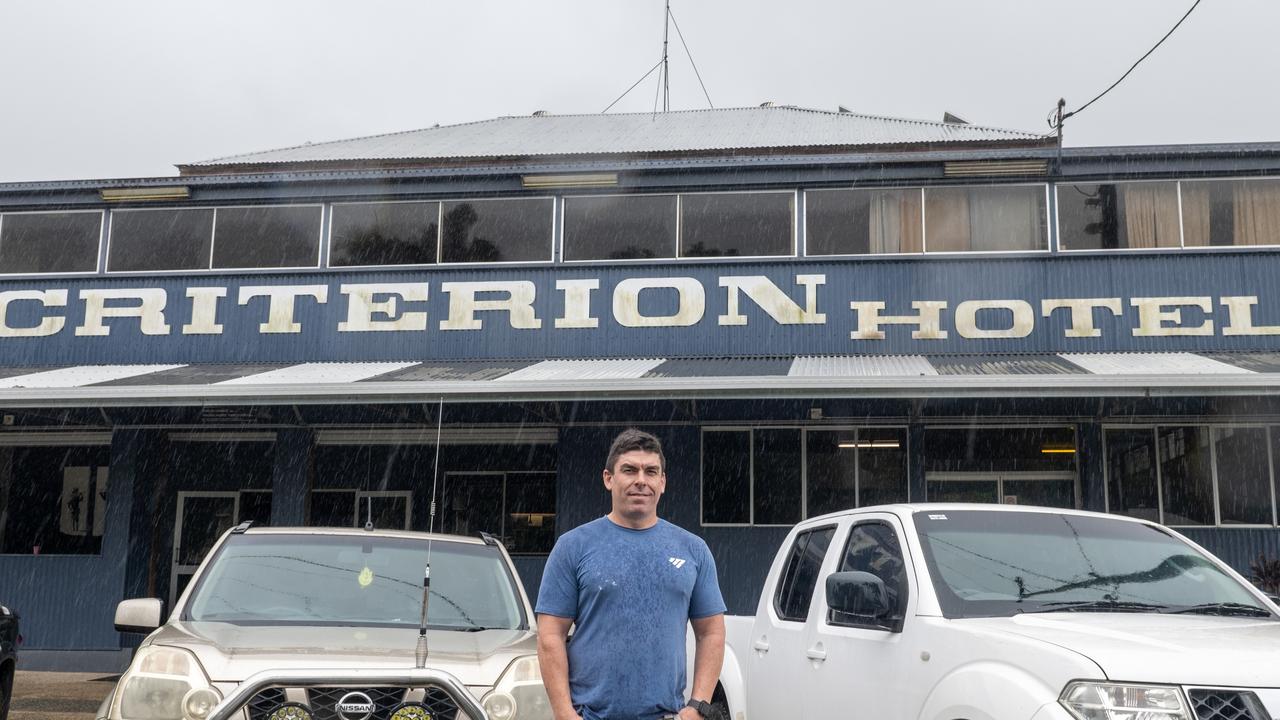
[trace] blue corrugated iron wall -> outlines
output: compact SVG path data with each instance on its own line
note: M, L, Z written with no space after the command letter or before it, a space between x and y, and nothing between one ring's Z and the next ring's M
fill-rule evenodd
M1247 578L1251 577L1250 566L1261 554L1270 559L1280 558L1280 528L1186 528L1178 527L1177 531L1216 555Z
M82 364L132 362L195 362L388 360L626 356L658 357L820 354L881 354L1280 349L1280 335L1222 336L1227 316L1218 298L1229 295L1257 296L1256 325L1280 325L1280 252L1264 251L1086 255L1064 254L1016 257L914 258L805 261L661 263L628 265L546 266L169 277L110 277L5 281L7 290L69 289L67 308L43 308L32 299L10 302L7 321L11 327L35 327L44 316L66 316L66 326L48 338L0 338L0 364ZM705 315L690 327L621 327L612 316L613 288L624 279L685 277L697 279L706 296ZM442 331L438 323L448 317L449 298L441 282L528 281L535 285L539 329L512 329L506 312L479 311L483 329ZM718 286L721 276L764 275L803 306L804 292L795 277L815 274L826 276L818 291L818 311L826 315L824 324L779 325L744 296L740 304L747 326L721 326L716 319L727 310L726 290ZM399 304L398 312L428 312L428 325L424 331L339 332L338 325L347 319L347 298L339 291L343 283L427 283L429 301ZM168 335L141 335L137 318L108 318L109 336L75 336L85 312L77 292L87 288L161 288L166 291ZM955 331L951 313L963 300L1025 300L1035 309L1035 330L1019 339L964 339ZM912 301L947 301L942 323L949 336L939 340L912 340L910 326L885 326L885 340L850 340L857 323L850 301L883 301L886 315L912 315ZM1182 307L1182 324L1193 327L1211 318L1214 336L1134 337L1138 314L1129 297L1211 297L1211 313ZM258 326L267 319L267 298L237 304L240 286L325 285L329 295L325 305L305 297L296 302L300 333L260 334ZM1041 299L1121 297L1125 310L1119 319L1104 310L1093 313L1101 338L1065 338L1071 317L1065 309L1040 318ZM555 319L563 314L564 299L556 280L598 279L590 306L599 328L555 328ZM221 335L181 335L181 328L192 319L187 287L227 287L218 311ZM670 315L677 309L674 290L644 290L639 306L647 316ZM991 310L980 315L979 324L1002 327L1009 313ZM501 292L479 295L477 299L503 299ZM137 301L112 301L125 307Z
M118 650L120 637L113 627L115 608L121 597L124 569L118 559L99 556L0 556L0 602L21 614L20 625L25 648L37 649Z

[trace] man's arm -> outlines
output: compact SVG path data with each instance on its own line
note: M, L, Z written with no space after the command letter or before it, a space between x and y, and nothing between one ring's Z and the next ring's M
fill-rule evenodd
M710 702L721 672L724 654L725 635L724 614L716 614L711 616L690 620L695 638L694 676L691 692L691 699ZM681 720L698 720L699 714L691 708L686 707L680 712Z
M537 614L538 656L543 681L555 720L581 720L574 708L571 699L568 676L567 641L568 632L573 623L573 619L547 614ZM721 647L723 644L723 623L721 623Z

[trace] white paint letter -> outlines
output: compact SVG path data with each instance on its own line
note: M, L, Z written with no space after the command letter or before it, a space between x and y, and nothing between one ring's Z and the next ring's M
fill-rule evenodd
M141 331L144 335L167 335L170 331L169 325L165 322L164 311L167 301L166 290L158 288L112 290L98 289L79 291L79 298L85 304L85 317L83 323L75 329L75 336L108 336L111 329L102 322L106 317L138 317ZM127 306L107 306L105 301L117 299L137 300L140 304Z
M728 289L726 313L718 317L718 324L722 326L746 326L748 321L746 316L740 313L739 294L744 293L778 324L825 324L826 314L819 313L817 305L817 286L825 284L825 275L797 275L795 283L805 288L805 307L801 307L765 276L742 276L720 277L719 285Z
M246 286L239 289L238 305L247 305L251 299L264 296L269 298L268 321L259 325L259 332L265 334L295 334L301 332L301 324L294 321L296 298L304 296L314 298L318 304L326 304L328 287L324 284L310 286Z
M65 328L66 318L61 316L44 316L38 326L16 328L9 325L7 318L10 303L16 301L36 301L45 307L66 307L68 298L68 291L62 288L44 291L32 290L17 290L0 292L0 337L44 337L53 335Z
M860 339L885 340L885 335L879 326L889 324L916 325L917 329L911 332L912 339L945 339L948 335L946 331L940 329L941 313L947 306L947 301L912 301L912 307L919 312L914 316L885 316L880 314L886 307L885 302L868 302L854 301L849 305L858 314L858 329L850 334L851 339Z
M955 308L955 325L958 333L961 337L973 339L996 339L1023 338L1029 336L1034 328L1034 311L1030 304L1021 300L986 300L982 301L964 301ZM1011 322L1009 327L1001 329L984 329L977 326L976 317L979 311L990 309L1011 311Z
M1258 302L1258 298L1254 296L1240 296L1238 297L1221 297L1221 304L1228 308L1229 325L1223 328L1223 336L1252 336L1275 335L1280 334L1280 326L1254 326L1252 309Z
M536 297L536 286L528 281L492 282L443 282L440 288L450 296L448 319L440 323L440 330L478 330L482 328L482 321L474 315L482 311L508 311L511 328L519 329L537 329L541 327L541 320L537 318L532 305ZM506 293L507 298L499 300L476 300L476 294L481 292Z
M1156 297L1154 298L1130 298L1131 305L1138 309L1139 317L1139 326L1131 331L1133 336L1209 336L1214 334L1212 319L1206 319L1201 325L1194 327L1182 327L1182 309L1165 310L1171 306L1187 306L1199 308L1207 315L1212 313L1212 297ZM1175 326L1164 326L1165 322L1175 323Z
M563 317L555 319L554 326L558 328L597 328L599 324L598 318L593 317L591 313L591 291L599 289L601 282L597 279L581 279L577 280L557 280L556 289L563 292L564 300L564 313Z
M340 292L348 296L348 311L347 320L338 324L338 332L401 331L422 331L427 329L428 316L426 312L404 312L397 318L398 301L402 299L406 302L420 302L428 300L428 285L424 283L385 283L381 284L340 284ZM374 297L380 295L387 296L383 302L375 302ZM386 320L373 320L374 314L385 316Z
M219 300L226 297L228 293L227 288L221 287L192 287L187 289L186 296L192 300L192 309L191 322L182 327L182 334L187 335L210 334L223 334L223 325L217 322L217 313Z
M1042 316L1048 318L1056 310L1062 308L1070 308L1072 323L1072 327L1064 332L1064 336L1072 338L1101 337L1101 331L1095 327L1093 310L1097 308L1104 308L1110 310L1114 316L1120 316L1123 311L1120 298L1095 298L1091 299L1047 299L1042 301Z
M667 278L636 278L624 280L618 283L613 292L613 312L615 320L624 327L685 327L697 324L705 314L705 293L703 287L696 279L688 277ZM674 314L667 316L646 316L641 314L639 307L640 293L648 289L675 289L678 294L678 307Z

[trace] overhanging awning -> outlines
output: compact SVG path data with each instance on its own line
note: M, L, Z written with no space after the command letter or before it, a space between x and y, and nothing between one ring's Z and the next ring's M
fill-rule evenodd
M441 398L456 402L494 402L522 400L838 397L901 398L1257 395L1280 394L1280 353L1073 353L1050 355L916 356L854 356L666 359L660 358L450 361L407 362L106 365L32 368L0 367L0 407L81 406L322 404L412 402Z

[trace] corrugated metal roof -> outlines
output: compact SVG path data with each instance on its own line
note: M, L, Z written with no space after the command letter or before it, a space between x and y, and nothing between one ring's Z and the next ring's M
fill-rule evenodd
M509 360L507 361L481 361L429 362L379 376L373 381L384 382L413 381L475 381L494 380L534 364L533 360Z
M87 386L124 378L149 374L181 367L181 365L96 365L66 367L27 374L11 376L0 380L0 388L66 388Z
M779 106L648 113L575 115L549 115L509 117L388 134L311 144L200 161L179 167L198 167L370 160L407 160L545 156L614 155L808 147L843 147L990 142L1032 143L1044 142L1043 135L988 127Z
M559 381L615 379L634 379L639 378L663 363L666 359L583 359L581 360L547 360L516 371L498 379L499 382Z
M646 374L645 377L709 377L748 376L786 376L793 363L793 357L772 358L768 357L760 358L697 358L668 360Z
M925 356L855 356L815 357L805 356L795 358L788 375L794 377L865 377L886 376L890 377L935 376L938 372Z
M1252 371L1193 353L1071 353L1060 356L1094 374L1105 375L1169 375L1192 374L1248 374Z
M219 385L260 384L351 383L409 367L417 364L410 362L372 362L368 363L308 363L290 366L254 375L225 380L215 383Z
M941 375L1034 375L1081 374L1085 371L1055 355L989 355L985 356L930 356L929 361Z

